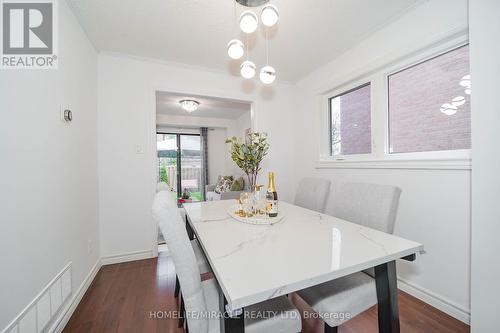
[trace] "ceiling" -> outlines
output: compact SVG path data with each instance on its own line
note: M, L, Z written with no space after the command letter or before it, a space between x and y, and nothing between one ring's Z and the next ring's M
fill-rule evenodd
M241 38L245 43L245 37L236 26L234 18L235 6L232 0L68 0L90 38L98 50L158 59L228 72L233 75L238 75L240 62L229 59L226 52L227 41L235 37ZM276 69L280 80L294 82L331 60L404 12L421 0L270 0L280 9L280 19L279 24L269 30L270 42L270 62ZM260 67L265 65L265 31L261 28L250 37L250 58ZM243 7L236 5L236 12L241 13Z
M157 115L173 115L182 116L205 117L213 118L236 119L245 113L251 111L251 106L248 102L244 102L227 99L194 95L188 95L166 92L156 92L156 109ZM200 106L196 111L189 113L182 109L179 104L179 101L185 99L193 99L199 102Z

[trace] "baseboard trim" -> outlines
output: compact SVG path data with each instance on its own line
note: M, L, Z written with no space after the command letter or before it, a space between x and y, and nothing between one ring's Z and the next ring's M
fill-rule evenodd
M47 331L48 332L54 332L58 333L62 332L72 315L75 310L94 279L101 266L101 261L102 260L98 259L80 286L76 293L73 294L73 295L64 307L57 318Z
M98 259L78 289L66 303L63 307L58 316L53 322L47 332L53 332L58 333L62 332L88 289L92 283L99 270L102 266L107 265L132 261L153 258L152 250L144 250L117 255L109 256ZM458 305L430 291L420 287L402 278L398 277L398 288L403 291L438 309L455 318L467 324L470 324L470 312Z
M457 319L469 325L470 325L470 311L430 291L420 287L402 278L398 278L398 288L407 293L436 308Z
M154 257L152 250L151 249L149 250L138 251L121 254L110 256L102 257L101 259L101 263L103 266L106 265L114 264L132 261L138 260L149 259Z
M92 283L99 270L102 266L111 264L144 259L152 258L152 250L146 250L144 251L131 252L124 254L100 258L96 262L80 286L77 292L73 296L61 312L58 318L54 322L51 327L47 332L61 333L69 321L84 295Z

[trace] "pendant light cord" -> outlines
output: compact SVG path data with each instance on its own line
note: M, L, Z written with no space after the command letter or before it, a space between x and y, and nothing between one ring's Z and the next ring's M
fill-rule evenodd
M236 30L237 28L237 4L235 0L234 0L233 11L234 20L233 21L234 25L233 29Z
M246 59L248 62L249 58L249 34L246 34Z
M266 44L266 65L269 65L269 44L268 31L268 27L265 28Z

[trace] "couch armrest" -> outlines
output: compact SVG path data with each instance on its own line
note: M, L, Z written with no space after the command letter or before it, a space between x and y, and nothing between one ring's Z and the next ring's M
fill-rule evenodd
M231 191L227 192L224 192L220 193L221 197L221 201L222 200L239 199L240 198L240 194L244 192L245 191Z
M206 185L205 187L205 191L208 192L214 192L215 190L216 185L214 184L209 184L211 185Z

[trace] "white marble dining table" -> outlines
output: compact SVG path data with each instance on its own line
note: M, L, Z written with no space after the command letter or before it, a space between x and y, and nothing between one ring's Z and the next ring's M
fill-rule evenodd
M198 240L211 267L224 296L227 310L235 313L247 306L313 286L357 272L375 267L376 282L379 305L379 331L384 332L399 332L399 312L397 298L397 286L395 261L402 258L411 261L415 260L415 255L423 251L422 244L360 225L283 202L279 202L279 211L284 217L279 223L272 225L253 225L240 222L229 216L228 212L235 208L236 200L222 200L184 204L187 224Z

